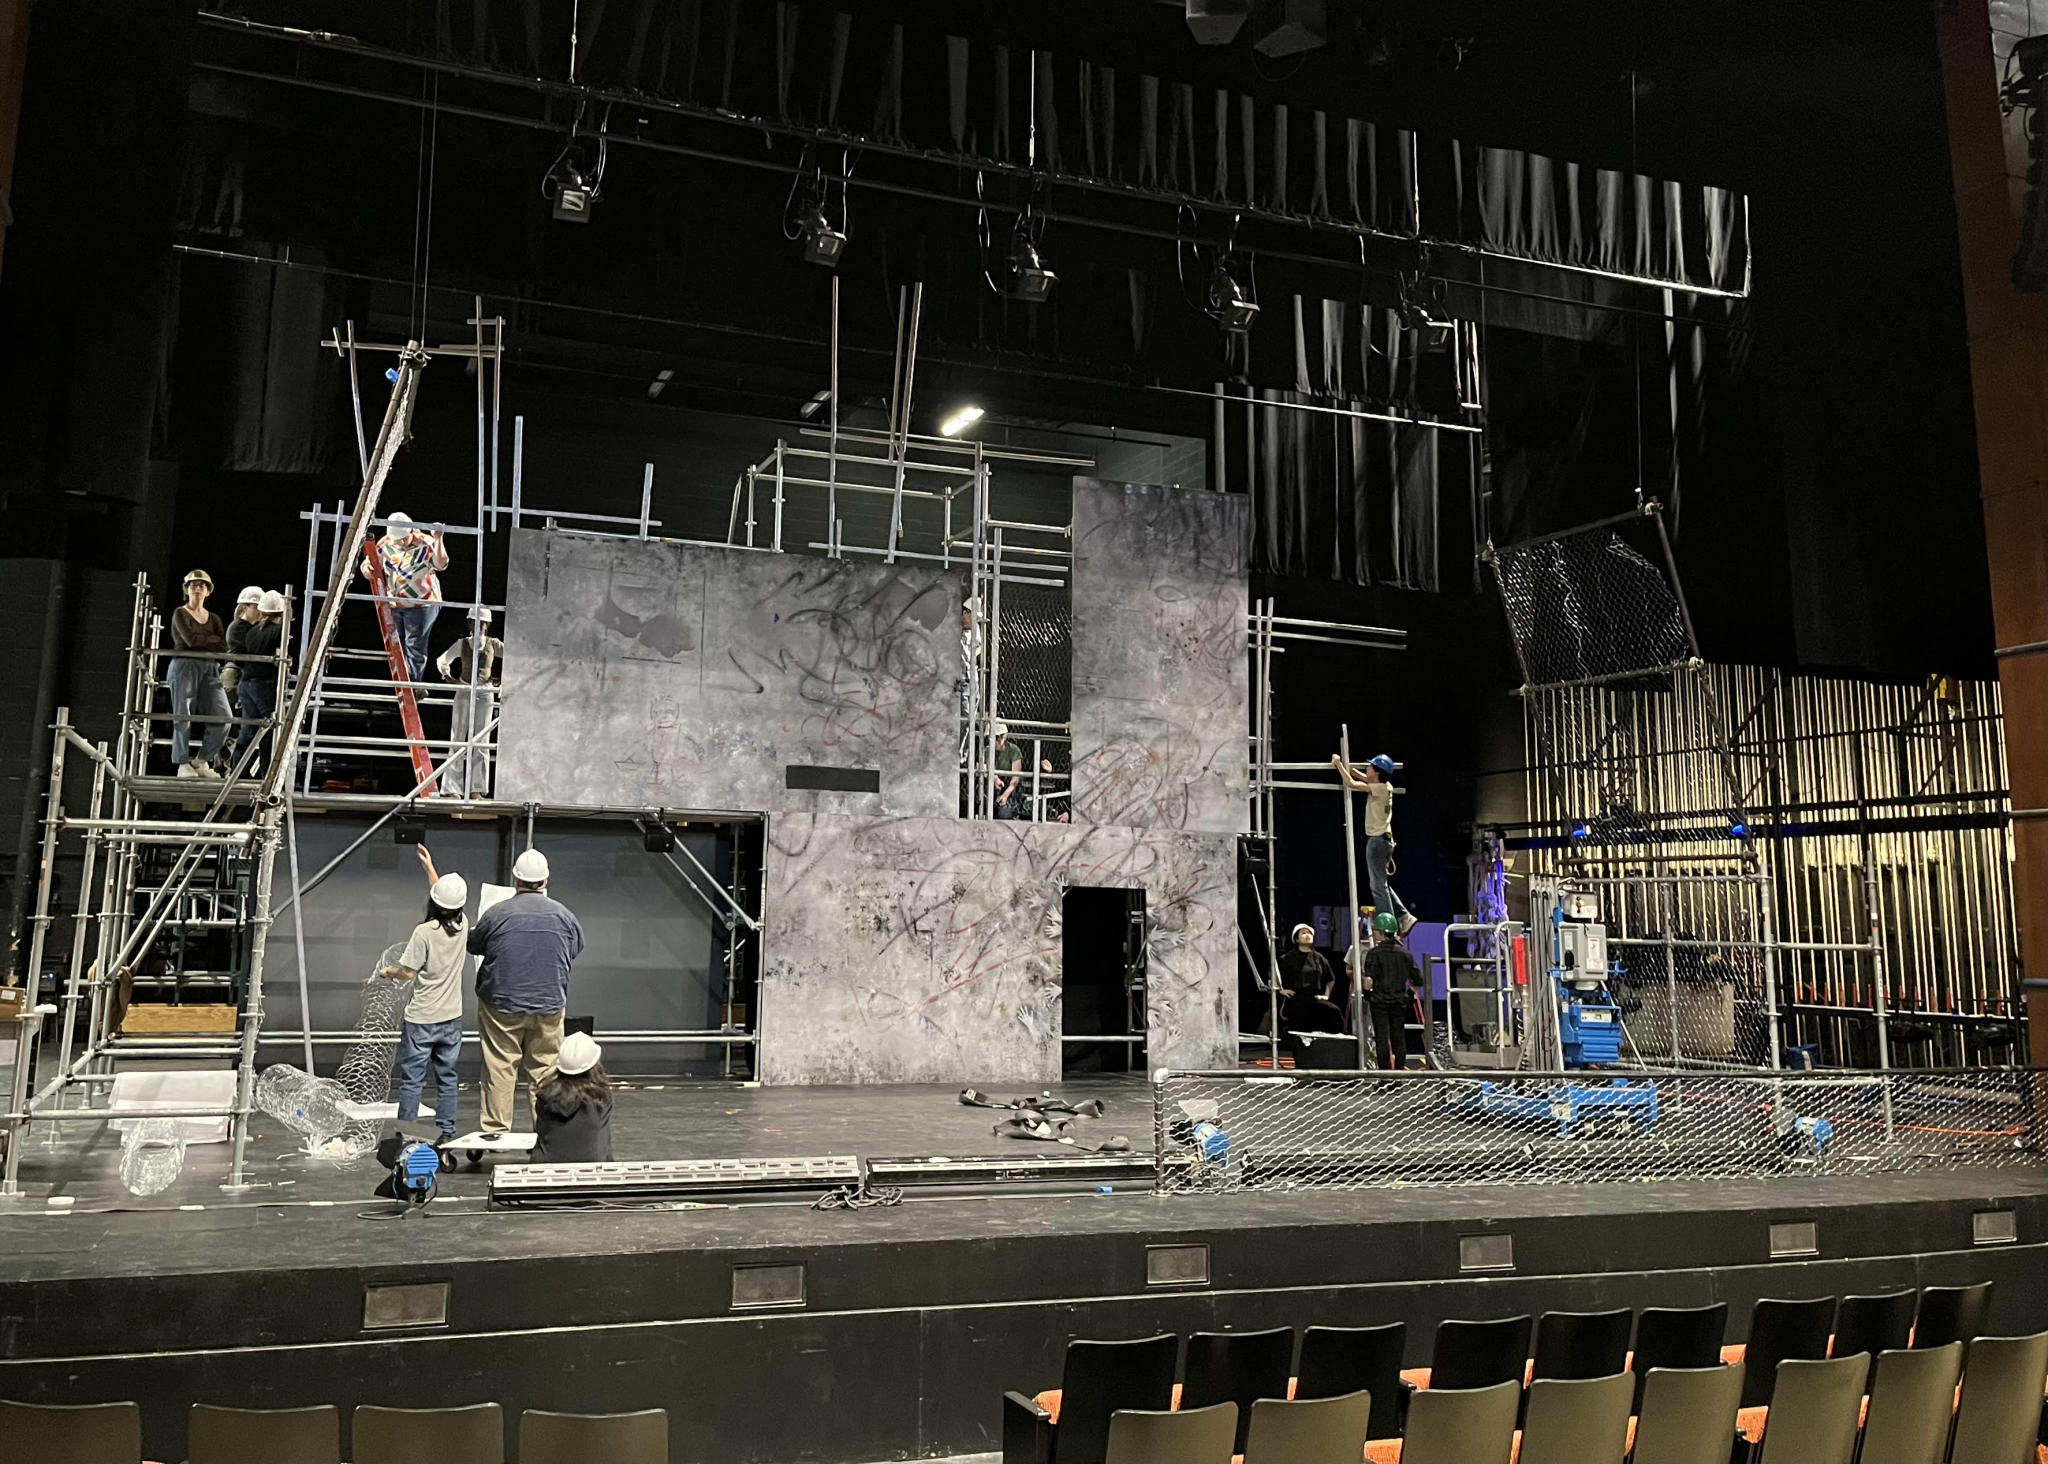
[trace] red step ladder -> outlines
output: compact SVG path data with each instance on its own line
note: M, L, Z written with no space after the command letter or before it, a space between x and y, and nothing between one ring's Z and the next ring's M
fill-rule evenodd
M410 671L398 631L392 606L385 600L385 579L379 545L372 543L366 547L367 580L378 599L375 608L398 701L403 728L409 743L416 784L423 784L422 795L434 794L433 760L427 748Z

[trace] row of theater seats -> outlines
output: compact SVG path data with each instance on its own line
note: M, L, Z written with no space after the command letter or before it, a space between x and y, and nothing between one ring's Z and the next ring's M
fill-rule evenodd
M1403 1369L1407 1326L1306 1328L1244 1333L1194 1333L1183 1348L1178 1336L1069 1344L1061 1389L1004 1397L1004 1464L1147 1464L1154 1441L1193 1464L1214 1455L1217 1440L1249 1464L1319 1464L1325 1460L1476 1464L1488 1458L1636 1460L1636 1464L1728 1464L1761 1444L1772 1461L1823 1464L1856 1449L1866 1406L1884 1443L1864 1445L1862 1464L2031 1464L2048 1381L2048 1335L1981 1341L1992 1295L1989 1284L1844 1298L1766 1299L1755 1304L1745 1344L1724 1345L1727 1306L1444 1321L1437 1327L1430 1366Z
M352 1413L353 1464L505 1464L506 1448L505 1414L497 1402L462 1407L410 1409L358 1406ZM263 1411L196 1404L190 1409L186 1458L190 1464L341 1464L340 1413L333 1405ZM132 1401L60 1407L0 1402L0 1464L140 1464L141 1412ZM667 1413L658 1409L623 1414L589 1415L527 1410L518 1419L518 1459L528 1464L669 1464Z

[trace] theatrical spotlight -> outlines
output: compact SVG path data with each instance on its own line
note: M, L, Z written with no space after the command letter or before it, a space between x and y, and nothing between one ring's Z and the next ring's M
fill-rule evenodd
M1219 254L1209 282L1206 311L1226 332L1241 334L1249 331L1259 314L1259 305L1248 296L1230 271L1228 254Z
M677 844L675 830L662 818L658 816L653 819L640 821L639 827L642 834L644 850L649 853L663 854L672 852Z
M1570 837L1574 840L1582 841L1591 837L1591 830L1589 825L1584 819L1577 819L1572 822L1570 830Z
M1048 299L1056 283L1056 274L1044 264L1032 236L1032 219L1028 213L1020 217L1009 249L1010 295L1021 301L1038 304Z
M1737 839L1742 839L1748 836L1749 830L1747 822L1740 818L1731 821L1729 828L1730 837Z
M804 257L807 262L836 269L847 242L847 236L832 227L822 210L813 212L803 223Z
M939 430L941 435L950 438L958 437L971 426L983 418L985 414L984 409L977 405L963 405L945 417L940 423Z
M543 179L542 192L550 201L552 216L555 220L587 223L599 196L604 154L601 143L599 165L595 171L587 170L582 156L573 143L560 153Z

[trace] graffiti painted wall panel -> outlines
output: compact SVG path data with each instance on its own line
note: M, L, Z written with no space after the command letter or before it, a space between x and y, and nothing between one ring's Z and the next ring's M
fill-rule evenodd
M1248 800L1246 606L1248 499L1226 494L1080 480L1074 490L1073 658L1074 818L1076 823L1234 833L1245 829Z
M761 990L761 1076L769 1083L971 1082L1049 1084L1061 1077L1062 892L1069 886L1143 888L1148 898L1148 1063L1188 1067L1228 1066L1235 1057L1235 840L1230 836L941 818L883 819L782 815L770 827Z
M953 813L956 800L952 764L957 735L958 613L955 577L927 569L522 530L514 533L508 579L499 797L516 801L752 811L857 811L871 815ZM789 766L874 770L878 792L818 791L786 787Z

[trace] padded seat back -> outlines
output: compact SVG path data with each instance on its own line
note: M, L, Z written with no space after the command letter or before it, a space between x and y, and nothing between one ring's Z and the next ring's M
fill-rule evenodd
M519 1464L638 1464L669 1464L668 1415L662 1408L634 1412L596 1415L527 1410L521 1415L519 1431Z
M1644 1375L1632 1464L1728 1464L1733 1443L1735 1418L1743 1387L1744 1363L1690 1369L1654 1368Z
M450 1408L408 1409L358 1405L352 1416L351 1458L354 1464L505 1464L503 1416L499 1403L491 1402Z
M1954 1287L1929 1287L1922 1291L1914 1328L1912 1345L1916 1348L1941 1346L1952 1341L1971 1342L1987 1328L1994 1281L1986 1280L1973 1285Z
M1243 1464L1358 1464L1363 1454L1373 1402L1369 1394L1361 1391L1345 1395L1291 1401L1262 1399L1252 1404Z
M1106 1464L1231 1464L1237 1421L1236 1404L1225 1402L1194 1410L1160 1411L1117 1410L1112 1419L1107 1438Z
M1634 1317L1630 1308L1598 1312L1546 1312L1539 1318L1535 1331L1532 1378L1564 1380L1605 1378L1625 1372Z
M1612 1375L1587 1379L1536 1379L1528 1389L1526 1414L1519 1457L1521 1464L1622 1464L1628 1445L1628 1422L1634 1382L1632 1375L1619 1369Z
M1417 1392L1411 1404L1400 1464L1510 1464L1522 1385L1519 1379L1485 1388L1466 1390L1431 1388Z
M132 1402L74 1405L41 1405L0 1402L0 1464L138 1464L141 1452L141 1428L139 1408Z
M1527 1314L1490 1321L1446 1320L1440 1323L1435 1336L1430 1389L1464 1390L1485 1388L1511 1380L1519 1390L1524 1380L1528 1361L1531 1319Z
M1851 1464L1858 1434L1864 1383L1870 1361L1866 1354L1856 1353L1830 1360L1788 1359L1777 1368L1758 1464Z
M194 1404L188 1418L187 1457L192 1464L340 1464L340 1414L332 1404L290 1409L246 1409Z
M1380 1326L1363 1328L1308 1327L1303 1334L1294 1397L1302 1400L1335 1397L1363 1390L1371 1394L1372 1408L1367 1437L1380 1439L1400 1436L1401 1370L1405 1349L1406 1323L1396 1322Z
M1961 1374L1963 1345L1955 1341L1941 1348L1885 1351L1877 1360L1865 1424L1861 1464L1943 1464L1954 1414L1957 1383Z
M1836 1307L1835 1297L1795 1300L1766 1298L1756 1301L1744 1354L1746 1373L1742 1407L1766 1405L1771 1401L1778 1365L1785 1360L1814 1360L1826 1358Z
M1063 1370L1059 1420L1055 1431L1053 1464L1104 1464L1112 1415L1119 1410L1165 1411L1171 1408L1180 1341L1174 1333L1127 1341L1077 1340L1069 1343Z
M1699 1308L1682 1309L1650 1308L1641 1312L1637 1319L1631 1366L1637 1380L1633 1413L1641 1414L1646 1377L1654 1369L1709 1370L1720 1363L1720 1352L1726 1328L1727 1304L1723 1302Z
M1949 1464L2007 1464L2032 1457L2041 1416L2044 1380L2048 1378L2048 1330L2028 1336L2008 1338L1981 1337L1969 1345Z
M1861 1351L1871 1357L1874 1375L1875 1359L1884 1351L1906 1348L1909 1344L1918 1301L1918 1291L1909 1288L1886 1294L1851 1296L1841 1298L1834 1321L1832 1353L1840 1357Z
M1255 1332L1195 1332L1188 1339L1180 1406L1185 1412L1228 1401L1238 1405L1237 1432L1232 1453L1243 1453L1253 1403L1260 1398L1286 1400L1295 1344L1292 1327Z

